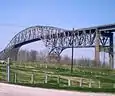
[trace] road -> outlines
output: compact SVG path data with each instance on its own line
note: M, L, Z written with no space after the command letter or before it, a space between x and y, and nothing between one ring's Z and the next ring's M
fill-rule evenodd
M61 91L52 89L48 89L38 88L27 87L16 85L12 85L8 84L0 83L0 96L115 96L115 94L111 94L97 93L89 93L81 92L67 91Z

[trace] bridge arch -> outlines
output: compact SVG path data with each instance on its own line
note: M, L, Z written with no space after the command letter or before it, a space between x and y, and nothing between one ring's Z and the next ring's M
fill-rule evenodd
M64 32L67 31L67 30L60 28L49 26L32 26L30 27L25 29L16 34L8 44L4 50L0 52L0 58L5 59L8 57L10 57L14 59L16 59L17 56L16 56L21 46L25 45L26 44L34 42L40 40L42 40L46 47L51 47L48 49L51 49L55 47L55 43L54 45L50 44L50 42L47 42L56 37L57 39L59 35L59 34ZM54 37L54 33L55 34L56 34L58 35ZM49 50L50 54L51 53L50 51L52 50Z
M16 57L16 55L20 47L26 44L40 40L42 40L44 42L45 46L49 48L51 52L51 48L52 49L53 49L52 51L58 53L59 53L63 50L61 49L72 48L73 45L75 49L76 48L80 48L93 47L95 48L95 56L96 64L98 67L100 59L100 55L99 52L102 51L103 48L107 48L109 50L107 51L109 54L109 60L111 68L113 68L114 62L113 56L114 57L113 51L114 53L113 46L113 32L115 32L115 24L109 24L107 25L97 26L86 28L79 29L75 30L67 30L60 28L49 26L33 26L25 29L20 32L13 37L13 38L3 51L0 52L0 59L4 59L8 57L10 57L10 55L15 54L14 57Z

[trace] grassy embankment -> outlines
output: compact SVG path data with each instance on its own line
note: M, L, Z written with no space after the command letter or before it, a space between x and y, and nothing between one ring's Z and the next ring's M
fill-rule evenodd
M57 89L74 90L88 91L99 92L115 92L115 88L113 88L115 83L115 70L94 68L82 68L74 67L74 70L72 74L70 72L70 66L68 65L61 65L60 69L56 64L48 64L47 69L45 64L34 63L28 62L30 63L20 63L22 64L15 63L11 64L10 76L10 83L23 85L35 87L35 86L38 87L53 88ZM4 80L8 79L7 78L6 73L6 65L1 65L0 63L0 69L3 71L0 71L0 78ZM47 83L45 83L46 74L48 75L48 79ZM69 87L68 84L69 79L71 81L71 85ZM89 81L90 82L91 80L92 84L90 85ZM82 81L82 84L79 83ZM32 79L33 77L33 81Z

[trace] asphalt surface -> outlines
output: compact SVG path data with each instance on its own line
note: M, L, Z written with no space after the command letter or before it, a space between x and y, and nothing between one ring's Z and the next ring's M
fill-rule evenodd
M0 96L115 96L115 94L111 94L99 93L86 93L88 92L84 93L86 92L82 92L68 91L62 91L58 90L50 89L37 88L27 87L16 85L12 85L8 84L0 83Z

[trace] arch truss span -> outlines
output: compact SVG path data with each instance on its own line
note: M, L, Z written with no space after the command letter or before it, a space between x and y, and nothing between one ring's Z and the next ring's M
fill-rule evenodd
M111 68L113 68L114 62L113 58L114 56L113 51L114 53L113 46L113 32L115 32L115 24L110 24L106 25L92 27L79 29L73 30L67 30L65 29L48 26L33 26L25 29L20 32L13 37L13 38L3 51L0 52L0 59L5 59L8 57L14 58L15 57L20 47L26 44L40 40L42 40L45 45L49 50L49 54L54 53L58 56L60 56L61 53L64 49L69 48L73 48L71 47L78 48L85 48L94 47L95 49L95 55L96 65L99 65L99 60L100 62L99 56L100 58L99 52L101 51L108 52L110 56L110 62ZM13 55L14 57L12 57Z
M53 48L57 46L53 45L55 46L51 46L51 42L47 42L50 40L54 38L58 38L59 38L59 34L63 33L63 32L67 31L67 30L60 28L49 26L34 26L27 28L23 30L14 36L12 39L3 51L0 52L0 58L2 59L6 59L8 57L14 58L14 56L16 60L16 53L17 55L19 48L20 50L20 47L26 44L40 40L42 40L45 45L45 46L49 48L49 53L52 49ZM54 34L56 34L55 37L54 36Z

